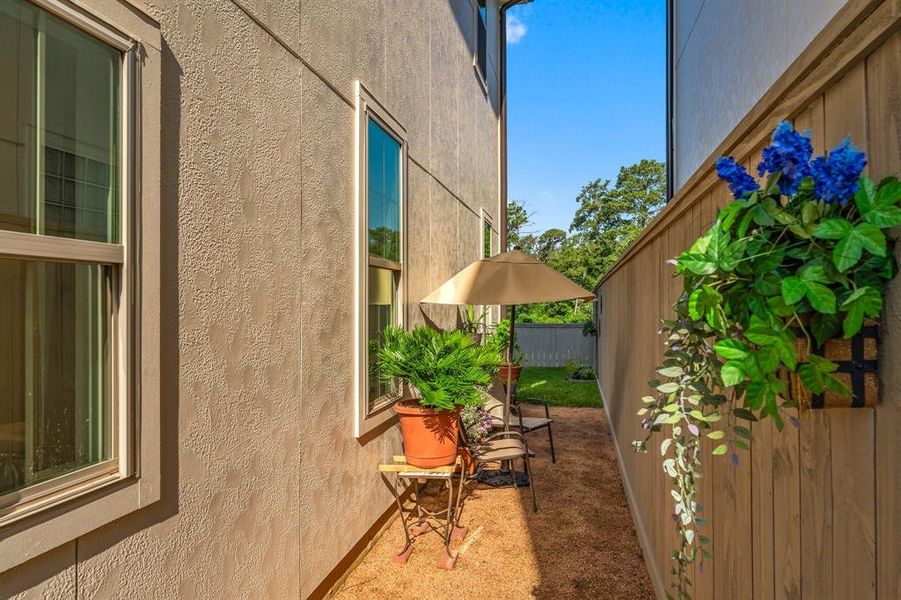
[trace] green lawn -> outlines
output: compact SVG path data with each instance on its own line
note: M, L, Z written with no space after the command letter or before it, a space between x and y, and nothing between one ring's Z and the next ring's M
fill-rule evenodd
M592 381L580 382L572 382L568 380L564 369L555 367L527 367L522 370L518 391L518 397L522 402L531 397L540 398L552 406L589 407L599 407L603 405L596 382Z

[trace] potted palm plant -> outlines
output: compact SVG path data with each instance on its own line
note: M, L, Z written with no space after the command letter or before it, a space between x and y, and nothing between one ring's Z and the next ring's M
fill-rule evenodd
M507 354L510 347L511 323L510 319L503 319L497 325L488 345L492 346L495 350L503 359L504 363L500 370L500 378L505 384L509 381L515 383L519 380L522 368L523 355L517 340L514 335L511 360L507 362Z
M378 354L381 379L403 385L406 399L393 405L399 419L407 463L414 466L428 468L451 464L456 460L459 428L459 412L461 407L480 404L481 400L480 388L486 388L501 362L498 354L492 347L476 345L469 335L461 331L440 332L423 325L410 331L389 327L384 333L384 340Z

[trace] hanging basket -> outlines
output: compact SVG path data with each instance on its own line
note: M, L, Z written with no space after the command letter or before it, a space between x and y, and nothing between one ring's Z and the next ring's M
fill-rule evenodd
M878 360L879 351L878 334L878 322L874 320L867 320L859 332L850 339L840 338L829 340L821 347L814 348L812 352L837 364L839 369L832 374L853 392L852 398L845 397L828 390L821 394L811 394L803 385L797 373L790 373L790 385L792 398L797 401L799 407L815 409L830 408L859 408L876 406L879 399ZM797 343L799 366L807 362L808 350L807 339L800 333Z

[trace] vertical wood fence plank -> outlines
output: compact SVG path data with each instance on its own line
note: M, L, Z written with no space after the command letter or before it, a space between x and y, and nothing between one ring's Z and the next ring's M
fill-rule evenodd
M838 410L833 413L831 430L833 457L833 543L834 565L841 568L833 570L833 592L838 598L853 597L863 599L875 597L875 525L874 418L872 409ZM826 92L824 117L825 129L824 139L828 147L833 147L848 135L860 148L866 148L866 81L864 63L859 63ZM855 573L854 577L843 576L842 571Z
M801 515L801 551L804 558L801 564L801 587L803 595L810 598L832 598L832 581L831 576L833 564L832 543L832 474L830 432L832 418L824 411L803 410L800 417L802 423L799 434L801 462L801 474L800 489L802 510ZM814 150L819 154L825 151L824 102L821 96L794 119L796 129L812 129Z
M901 387L901 373L897 367L901 360L901 281L897 277L890 285L886 298L881 330L880 375L882 386L881 404L876 408L875 416L876 438L876 483L877 590L881 598L901 598L901 510ZM901 173L901 54L901 33L896 33L884 46L873 53L867 60L869 160L870 175L877 181L884 177ZM895 249L895 258L901 260L901 243Z

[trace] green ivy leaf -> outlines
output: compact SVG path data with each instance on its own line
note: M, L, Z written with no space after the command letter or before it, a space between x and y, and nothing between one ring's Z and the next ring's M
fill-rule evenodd
M863 244L858 236L849 235L838 242L833 251L833 259L834 263L840 272L845 272L857 263L861 257L863 248Z
M678 391L680 387L678 383L672 382L667 383L663 383L655 388L660 392L666 394L672 393Z
M889 177L880 182L879 189L877 190L874 202L874 207L883 207L897 205L901 199L901 183L895 177Z
M887 206L875 209L865 214L864 219L866 222L883 229L894 227L901 224L901 208L894 206Z
M708 275L716 272L716 265L705 254L690 253L683 253L677 260L679 266L688 270L697 275Z
M829 314L835 313L836 298L833 292L827 287L820 283L809 281L806 284L806 296L812 307L819 312Z
M682 368L677 366L672 366L663 368L657 370L657 373L665 377L676 378L682 376L684 372Z
M756 257L754 264L755 271L758 273L767 273L772 271L779 267L784 258L784 249L780 246L772 250L763 253Z
M780 353L776 346L765 346L755 353L756 360L762 370L767 373L775 371L779 367L780 361Z
M787 368L793 371L797 365L797 351L793 340L784 337L780 337L775 346L778 351L780 359Z
M761 381L753 381L747 386L746 393L746 404L749 409L755 410L759 410L763 405L767 391L765 383ZM733 409L733 413L738 416L738 409Z
M775 222L771 215L766 211L763 205L758 205L751 212L755 223L763 227L768 227L774 225Z
M828 340L834 337L838 333L840 324L839 317L834 314L815 313L811 320L811 330L818 346L822 346Z
M790 225L788 229L801 239L811 239L811 234L807 228L796 223L797 224Z
M723 438L725 434L725 432L721 430L715 430L708 433L707 437L714 440L718 440Z
M694 290L689 297L688 306L689 316L695 321L701 320L704 310L703 300L704 294L703 288L699 288Z
M816 354L810 354L809 359L811 364L819 373L830 373L835 372L838 368L837 364L823 357Z
M755 215L756 210L748 210L745 215L740 222L736 233L738 237L745 237L746 234Z
M825 388L843 397L850 397L853 395L850 389L842 383L842 381L832 375L824 374L823 377L823 383Z
M824 390L820 374L812 364L804 363L798 369L798 375L805 387L813 394L821 394Z
M798 276L804 281L813 281L821 283L830 283L830 278L825 268L821 262L818 261L805 264L798 269Z
M714 348L719 355L728 359L743 359L749 356L750 352L749 348L740 341L731 339L725 339L715 343Z
M802 280L794 276L789 276L782 280L781 287L781 294L786 304L794 304L801 300L807 291L807 286Z
M854 229L852 235L859 238L864 249L877 256L885 256L886 250L886 242L885 237L880 228L870 223L860 223Z
M733 428L736 434L748 440L753 441L753 436L750 430L746 427L739 425L735 425Z
M864 322L864 312L862 307L858 305L853 305L848 309L842 324L843 332L843 336L846 338L850 338L860 331Z
M713 449L712 454L715 455L724 455L728 450L728 448L726 444L721 444L719 445Z
M876 191L875 185L873 181L867 177L860 177L859 182L860 186L854 197L855 202L861 214L865 214L871 210L875 201Z
M745 420L754 422L758 421L757 416L751 411L745 408L737 407L732 410L735 417Z
M815 228L813 233L815 237L822 239L831 239L836 240L845 238L850 234L853 228L850 222L842 218L831 218L822 222Z
M802 208L801 212L802 222L805 226L816 221L819 217L819 211L817 207L814 203L810 202L805 202Z
M865 316L879 316L882 310L883 300L879 290L872 286L865 286L859 288L850 294L841 305L842 310L847 311L843 324L843 334L846 339L852 337L862 328Z
M745 373L740 362L733 360L729 360L721 367L721 378L725 386L732 387L743 381L745 377Z

